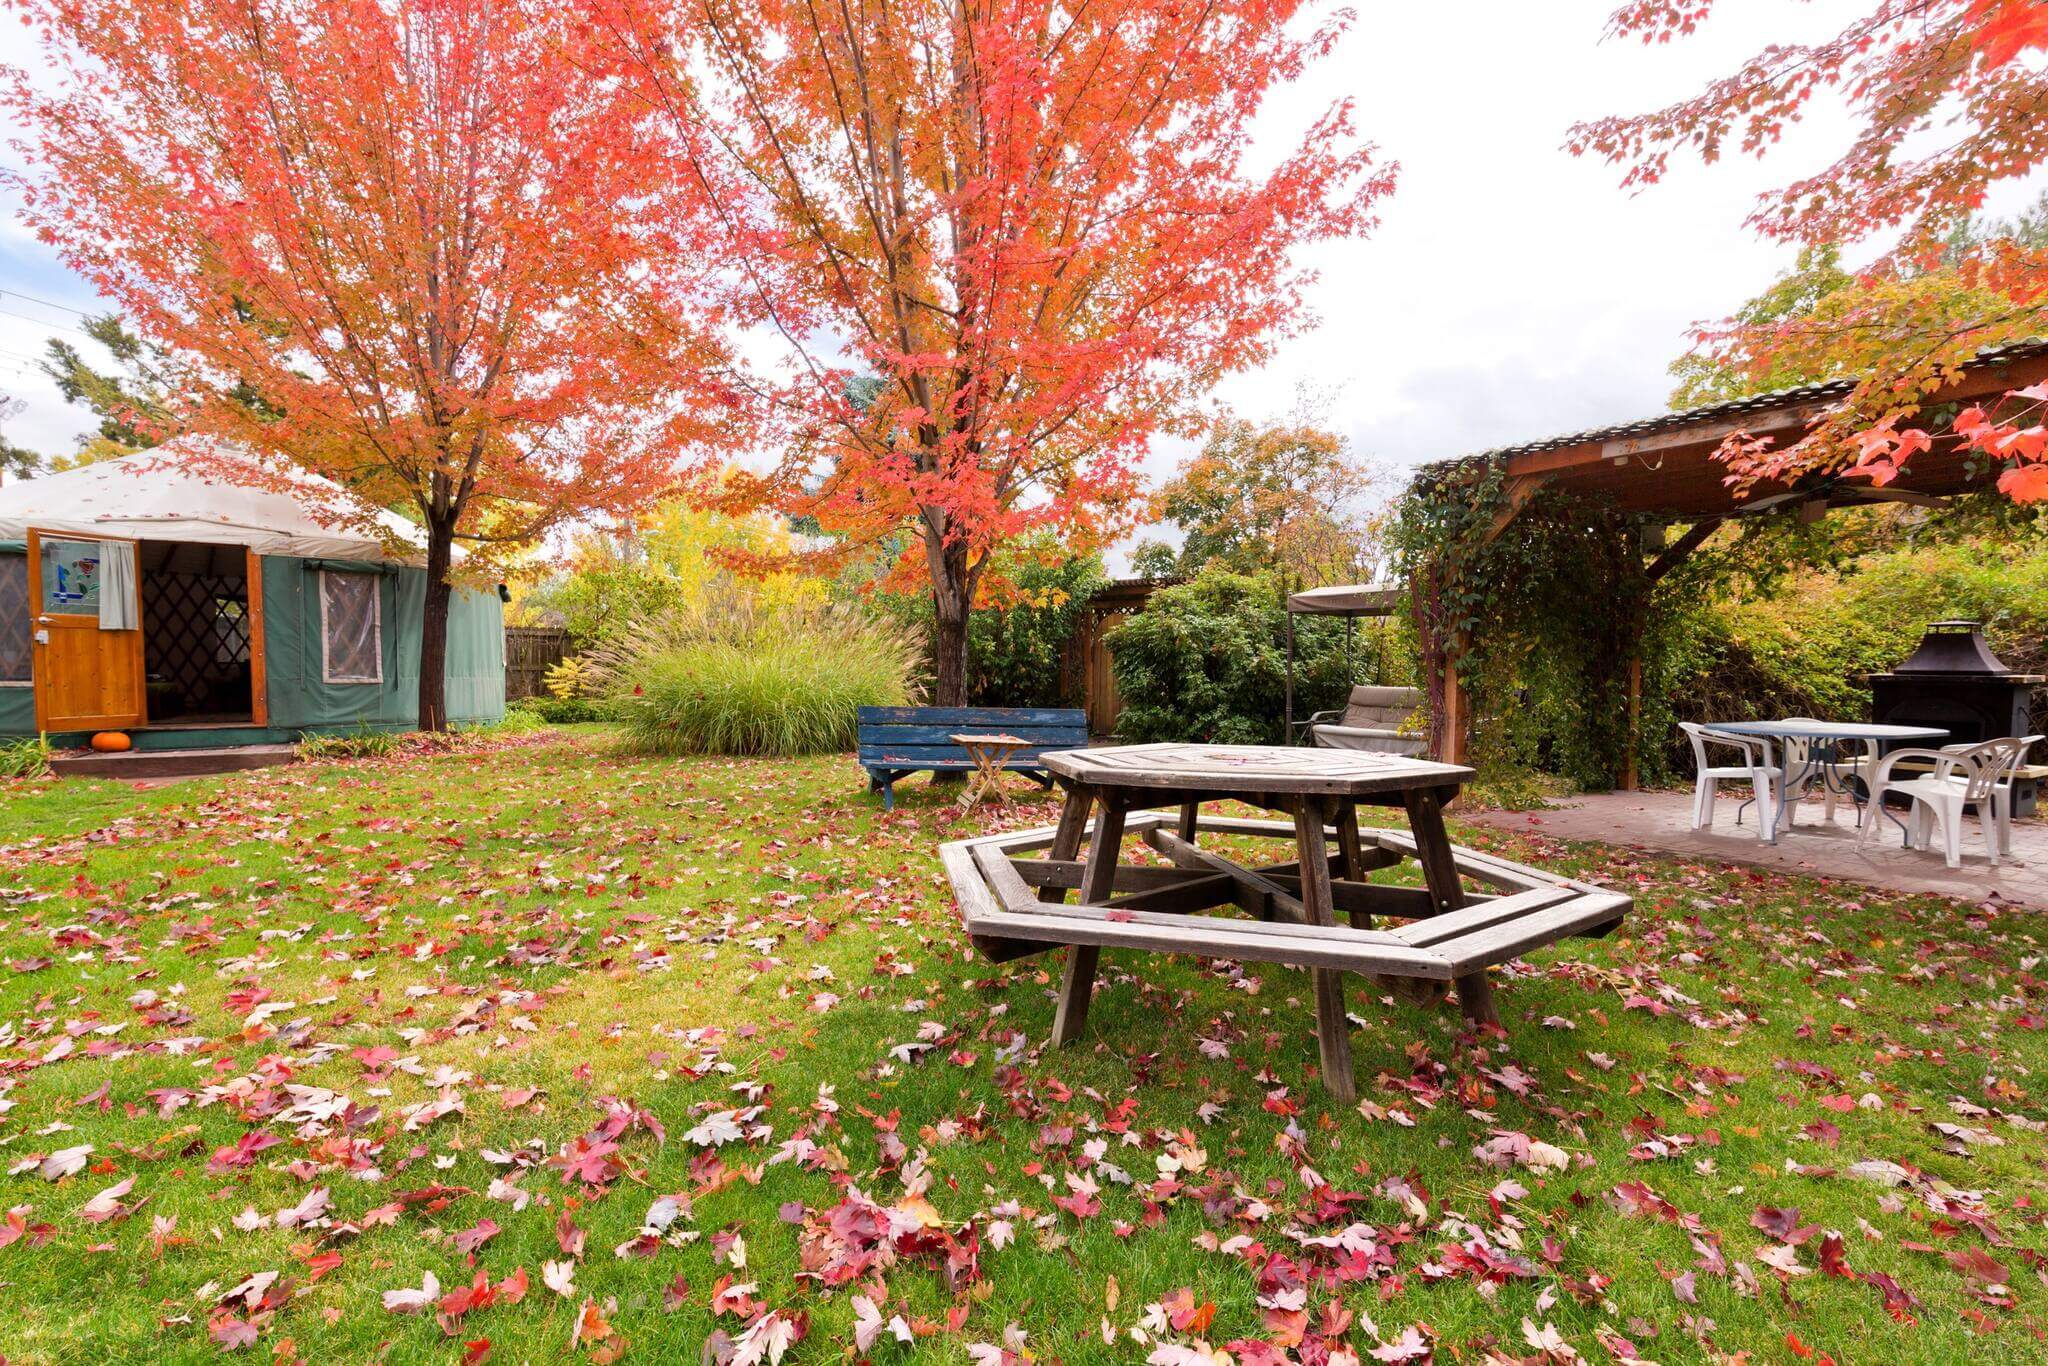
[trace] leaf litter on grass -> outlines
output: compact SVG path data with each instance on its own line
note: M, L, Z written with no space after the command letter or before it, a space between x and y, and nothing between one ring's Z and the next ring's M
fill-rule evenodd
M1278 967L1109 954L1088 1040L1068 1051L1045 1046L1056 960L987 965L959 934L934 846L973 827L1049 823L1053 805L1036 797L962 817L945 791L878 812L848 760L634 762L588 737L540 736L129 792L98 784L34 785L0 795L0 1279L8 1286L0 1349L9 1361L77 1360L144 1350L469 1361L698 1355L711 1362L882 1360L1245 1362L1891 1361L2044 1356L2040 950L2029 915L1508 834L1469 839L1629 890L1638 908L1619 936L1550 950L1499 972L1504 1035L1351 987L1362 1101L1335 1109L1317 1079L1307 983Z

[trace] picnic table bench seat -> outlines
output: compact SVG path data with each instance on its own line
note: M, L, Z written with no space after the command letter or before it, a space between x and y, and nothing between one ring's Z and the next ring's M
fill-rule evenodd
M1025 773L1049 788L1051 780L1040 760L1042 753L1086 746L1088 739L1085 711L1075 708L925 707L861 706L857 712L857 759L869 777L869 790L882 793L885 809L893 809L893 784L912 772L973 772L978 766L972 753L952 737L970 731L1004 732L1029 742L1008 756L1003 771Z
M1602 937L1619 925L1633 904L1629 896L1463 848L1454 848L1461 873L1499 891L1468 894L1466 907L1432 916L1422 889L1375 883L1339 885L1336 908L1351 915L1353 925L1323 926L1147 909L1173 902L1161 892L1180 891L1182 902L1221 888L1229 873L1170 867L1118 868L1112 898L1097 904L1045 901L1039 889L1073 887L1079 879L1079 863L1027 857L1052 846L1054 826L948 842L940 853L971 940L992 961L1006 961L1074 944L1092 944L1311 966L1445 982L1568 937ZM1124 828L1170 858L1188 847L1176 830L1177 812L1132 812ZM1413 839L1404 831L1361 828L1360 839L1379 866L1391 866L1413 855ZM1291 822L1201 817L1196 828L1205 833L1292 838ZM1393 929L1357 928L1374 915L1415 918ZM1293 878L1262 876L1284 887Z
M1318 924L1302 913L1300 864L1241 866L1197 842L1202 835L1295 839L1299 826L1289 821L1217 817L1185 809L1129 812L1121 826L1167 860L1166 865L1116 866L1106 896L1078 904L1064 900L1068 890L1082 885L1088 866L1080 860L1038 857L1059 840L1056 826L1008 832L945 843L940 854L970 940L984 956L999 963L1057 949L1116 948L1285 964L1299 968L1359 973L1417 1003L1436 1003L1496 965L1571 937L1601 938L1620 926L1633 904L1628 895L1462 847L1449 848L1460 878L1491 890L1464 893L1460 907L1443 911L1428 888L1346 879L1344 868L1378 870L1421 857L1410 831L1359 827L1352 856L1338 850L1344 829L1328 827L1332 906L1349 924ZM1325 1077L1340 1097L1349 1093L1349 1078ZM1232 916L1198 913L1218 906L1246 913ZM1082 833L1084 845L1096 830L1092 820Z

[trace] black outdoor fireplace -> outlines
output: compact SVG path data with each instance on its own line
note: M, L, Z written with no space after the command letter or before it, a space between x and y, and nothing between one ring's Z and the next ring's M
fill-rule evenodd
M1931 624L1915 652L1889 672L1867 677L1872 690L1872 718L1876 723L1936 727L1949 731L1948 743L1973 743L2001 737L2029 734L2030 699L2034 686L2048 680L2042 675L2016 674L1992 653L1982 634L1980 622L1948 619Z

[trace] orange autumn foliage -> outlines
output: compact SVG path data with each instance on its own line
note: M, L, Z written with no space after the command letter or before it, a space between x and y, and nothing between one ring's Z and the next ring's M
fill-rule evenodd
M1982 209L1992 186L2028 175L2048 157L2048 9L2030 0L1877 0L1866 14L1820 42L1774 44L1700 93L1649 114L1598 119L1574 128L1570 148L1624 166L1623 186L1638 190L1663 178L1676 151L1711 162L1728 153L1762 157L1822 99L1841 99L1858 123L1849 145L1829 167L1763 195L1748 220L1762 236L1823 247L1875 239L1885 250L1859 275L1856 294L1821 314L1713 325L1698 336L1710 362L1750 373L1847 373L1860 382L1838 411L1790 446L1733 436L1722 450L1733 486L1840 474L1885 483L1921 451L1959 445L1993 457L2001 492L2018 501L2048 500L2040 394L2019 390L1991 410L1972 409L1948 423L1931 397L1983 349L2048 335L2048 251L2004 236L1958 246L1948 238ZM1653 44L1682 39L1713 15L1716 0L1630 0L1611 20L1611 32Z
M11 70L0 88L27 169L13 176L28 222L182 368L173 410L178 425L234 439L281 483L301 466L338 481L370 509L396 507L423 527L429 588L420 674L420 725L445 724L441 668L453 547L466 544L481 569L496 548L526 545L564 518L637 508L673 487L679 447L724 440L722 354L707 319L717 303L716 257L703 233L700 185L686 176L620 69L617 45L575 9L534 0L16 0L41 49L35 70Z
M883 6L825 6L810 0L604 0L610 24L639 59L642 84L686 143L690 164L720 206L726 241L771 325L781 369L760 390L787 425L787 455L765 473L728 477L716 499L729 512L768 506L815 519L838 538L822 557L905 544L894 581L928 587L936 614L936 701L963 701L966 628L995 548L1034 531L1089 545L1120 531L1140 506L1137 462L1155 433L1186 430L1197 402L1220 377L1261 360L1274 340L1306 325L1297 246L1364 233L1393 176L1355 136L1344 103L1254 150L1251 123L1270 95L1329 53L1348 15L1312 26L1298 0L1111 0L1076 7L1043 0L914 0Z

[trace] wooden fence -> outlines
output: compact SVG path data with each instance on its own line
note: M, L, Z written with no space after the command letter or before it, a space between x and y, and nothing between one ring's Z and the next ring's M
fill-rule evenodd
M505 664L505 691L507 701L545 695L544 676L547 670L564 659L570 649L567 631L553 627L509 627L505 628L504 654Z
M1091 735L1106 736L1113 732L1124 703L1113 678L1111 654L1104 640L1106 633L1142 609L1155 589L1177 580L1126 579L1110 583L1090 598L1064 654L1062 673L1063 703L1084 706Z

